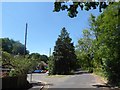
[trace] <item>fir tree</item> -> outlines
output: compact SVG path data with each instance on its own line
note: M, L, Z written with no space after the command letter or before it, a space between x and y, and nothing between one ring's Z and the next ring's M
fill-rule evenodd
M71 43L72 40L69 36L69 34L65 28L62 28L61 33L58 38L56 42L56 46L54 47L53 58L51 61L52 63L50 64L52 64L50 69L52 70L50 70L51 72L49 73L54 74L70 74L72 69L73 70L74 70L76 65L76 58L75 51L73 43Z

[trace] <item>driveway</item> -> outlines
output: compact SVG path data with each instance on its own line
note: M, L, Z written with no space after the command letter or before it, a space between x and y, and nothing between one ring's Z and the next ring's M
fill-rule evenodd
M97 88L99 90L103 90L104 87L104 90L108 90L102 81L98 80L98 77L94 76L93 74L82 71L79 71L81 72L74 74L76 75L58 75L48 76L48 74L44 73L46 74L32 74L32 81L35 82L44 82L44 88L46 89L61 88L69 89L70 88L80 88L78 89L82 88L86 88L91 89ZM28 81L30 81L30 74L28 74Z

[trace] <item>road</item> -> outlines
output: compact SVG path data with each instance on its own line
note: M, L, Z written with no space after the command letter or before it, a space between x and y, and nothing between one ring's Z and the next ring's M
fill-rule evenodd
M72 88L87 88L91 89L98 88L100 86L102 86L102 88L105 88L103 84L103 82L99 82L98 78L92 74L88 73L82 71L82 73L81 71L78 75L78 73L74 75L59 75L49 76L46 74L32 74L32 81L40 82L44 82L45 83L44 88L49 90L49 89L53 88L51 89L56 88L63 88L67 89ZM28 82L30 79L30 75L28 75ZM98 90L102 90L104 89L100 89Z
M96 80L95 79L92 75L86 74L82 75L75 75L70 77L66 80L62 82L56 83L55 84L55 85L48 87L51 88L95 88L91 85L95 85L96 84Z

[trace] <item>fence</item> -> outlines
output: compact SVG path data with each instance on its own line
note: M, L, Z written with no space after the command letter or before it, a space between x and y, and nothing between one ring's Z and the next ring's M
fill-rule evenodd
M28 83L27 80L27 75L24 75L20 76L10 77L6 77L0 78L1 80L2 78L2 89L15 88L25 88Z

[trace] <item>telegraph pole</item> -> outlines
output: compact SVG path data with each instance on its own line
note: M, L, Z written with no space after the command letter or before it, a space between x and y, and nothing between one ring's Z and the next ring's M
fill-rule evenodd
M27 32L28 24L26 22L25 34L25 42L24 53L24 57L25 59L26 48L27 36ZM32 82L32 72L31 70L30 78L30 82Z
M51 55L51 49L50 47L49 54L49 58Z
M25 57L26 50L26 46L27 36L27 30L28 24L26 22L25 34L25 41L24 52L24 59Z

